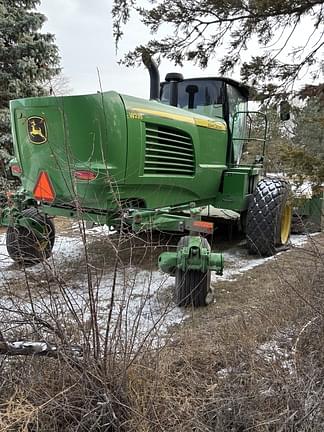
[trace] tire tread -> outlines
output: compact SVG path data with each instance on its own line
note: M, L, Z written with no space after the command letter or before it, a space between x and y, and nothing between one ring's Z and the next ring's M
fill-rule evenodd
M288 198L290 190L289 183L285 180L273 178L265 178L258 183L251 200L247 215L246 227L247 245L250 252L264 256L270 256L274 254L278 246L282 246L279 237L281 226L281 215Z
M18 225L9 226L7 230L6 239L6 245L9 256L15 261L21 263L31 264L39 262L50 257L51 255L55 240L55 228L53 222L46 215L39 213L37 209L32 207L24 210L22 213L23 217L31 218L38 223L46 226L47 230L48 243L45 249L41 251L37 248L38 240L32 230Z

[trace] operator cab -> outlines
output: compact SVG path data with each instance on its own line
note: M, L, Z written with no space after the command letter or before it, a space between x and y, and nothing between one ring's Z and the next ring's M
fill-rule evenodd
M238 82L228 78L206 78L184 79L181 74L173 73L166 75L166 81L160 84L160 102L213 118L221 118L225 120L227 124L229 133L230 151L229 157L230 161L236 165L239 164L244 143L248 139L247 120L249 88Z

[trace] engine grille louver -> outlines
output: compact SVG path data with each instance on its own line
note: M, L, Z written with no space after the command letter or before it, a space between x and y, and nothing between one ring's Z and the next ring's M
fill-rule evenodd
M189 134L177 129L165 126L150 124L146 124L146 146L145 153L144 174L171 175L179 175L192 176L195 171L195 164L194 151L192 139Z

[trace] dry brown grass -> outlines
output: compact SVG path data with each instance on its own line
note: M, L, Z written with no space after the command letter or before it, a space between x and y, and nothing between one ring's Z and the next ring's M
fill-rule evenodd
M63 352L59 360L44 358L8 359L3 362L0 401L0 431L56 432L85 431L191 432L300 431L322 431L324 427L323 360L324 267L323 262L324 238L320 236L303 248L290 251L242 275L235 281L224 281L219 284L217 302L206 308L191 311L191 316L183 326L172 328L164 346L158 346L148 341L131 352L123 350L117 339L106 356L95 357L93 350L88 349L81 360L71 358ZM69 340L82 342L83 329L73 325L73 318L57 320Z
M323 248L314 243L307 248L289 252L264 265L245 274L236 282L225 283L230 291L231 301L226 311L219 311L217 304L205 310L194 311L191 321L175 335L169 345L160 352L158 358L146 358L146 369L141 363L131 377L132 403L139 407L140 416L134 419L133 430L146 431L156 430L185 431L322 431L324 426L323 407L324 350L321 342L324 336L323 305L324 285Z

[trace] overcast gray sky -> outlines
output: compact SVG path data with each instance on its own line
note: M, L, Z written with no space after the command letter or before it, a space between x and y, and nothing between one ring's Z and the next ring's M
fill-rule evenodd
M70 81L70 85L73 94L93 93L99 90L99 85L97 73L99 67L103 90L115 90L119 92L147 98L149 94L149 76L144 66L137 68L125 68L117 64L118 58L124 53L149 39L150 35L148 29L134 19L125 27L125 36L120 45L118 56L116 56L112 32L112 20L111 16L112 0L42 0L38 10L46 15L47 21L42 30L55 34L57 44L60 50L63 73ZM164 79L166 73L172 71L181 71L186 77L201 76L217 76L215 62L211 62L207 69L203 71L191 64L187 64L182 71L163 59L160 69L161 79Z
M149 76L144 66L136 68L128 68L117 65L118 59L125 53L136 46L149 40L151 35L146 27L134 18L124 29L124 37L120 44L118 55L116 55L112 31L112 20L111 16L112 0L41 0L40 11L46 15L47 21L42 30L53 33L60 51L63 73L70 81L70 85L73 94L93 93L100 89L97 72L99 68L103 91L115 90L121 93L147 98L149 94ZM207 68L203 71L190 63L186 63L182 70L163 59L160 69L161 80L167 72L176 71L183 73L184 77L217 76L216 59L211 59ZM308 32L312 31L311 21L308 17L295 34L291 44L297 46L304 43ZM257 43L250 42L249 47L249 52L257 53ZM306 73L297 86L305 80L310 81ZM238 71L232 78L239 79ZM279 38L278 49L282 43ZM286 56L284 51L281 56ZM285 30L289 33L290 29Z

